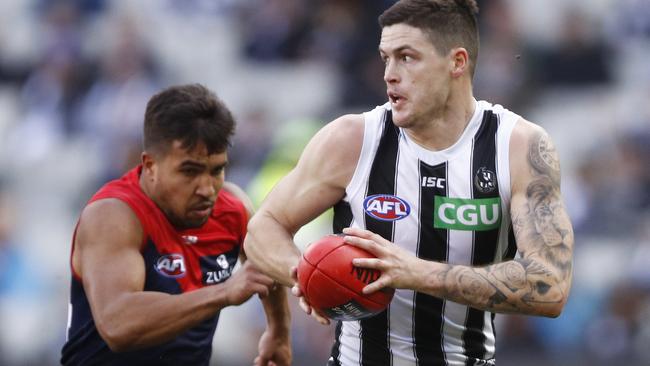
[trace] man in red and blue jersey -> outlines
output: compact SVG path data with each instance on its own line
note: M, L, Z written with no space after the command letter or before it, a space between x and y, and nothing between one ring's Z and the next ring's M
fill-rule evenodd
M170 87L153 96L147 105L144 122L144 150L141 164L117 180L109 182L92 197L81 214L73 240L71 259L72 280L67 343L63 346L61 364L69 365L209 365L211 346L220 311L224 307L242 304L255 294L261 296L269 325L260 340L256 365L289 365L291 361L289 330L290 317L284 288L246 262L234 273L233 269L238 259L246 259L241 249L251 212L249 200L237 186L224 182L224 171L228 161L226 152L235 124L231 113L213 93L200 84Z

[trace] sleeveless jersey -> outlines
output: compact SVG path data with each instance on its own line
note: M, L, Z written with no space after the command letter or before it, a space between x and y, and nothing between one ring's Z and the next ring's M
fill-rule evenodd
M511 132L519 116L499 106L482 101L475 103L475 112L458 141L446 150L430 151L416 144L404 131L393 124L389 103L364 114L365 124L363 143L358 163L343 200L335 206L334 231L339 232L346 226L365 228L378 234L423 259L452 264L479 266L500 262L514 257L516 250L509 213L510 198L509 143ZM494 314L410 290L398 289L387 311L368 319L352 322L339 322L329 365L393 366L430 365L493 365L495 350Z
M171 294L180 294L223 282L229 278L236 263L246 231L247 213L242 202L225 190L220 191L212 213L207 222L201 228L178 230L171 225L164 214L141 189L139 183L141 167L137 167L126 174L120 179L109 182L92 197L89 203L106 198L115 198L125 202L138 217L144 233L141 251L145 264L145 278L144 291L153 291ZM134 351L119 353L112 352L99 334L94 322L88 300L83 287L82 280L72 269L71 294L68 324L67 340L62 350L61 364L66 365L209 365L212 348L212 340L216 327L219 314L186 331L175 338L161 345Z

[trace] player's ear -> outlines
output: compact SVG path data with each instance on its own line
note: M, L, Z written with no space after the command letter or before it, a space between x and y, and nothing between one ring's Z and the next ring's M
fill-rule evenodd
M452 67L451 73L452 77L456 78L462 76L469 68L469 55L467 50L463 47L459 47L451 50L450 52Z
M149 174L153 173L153 167L155 162L154 158L151 154L146 151L143 151L141 155L141 161L143 169L143 171Z

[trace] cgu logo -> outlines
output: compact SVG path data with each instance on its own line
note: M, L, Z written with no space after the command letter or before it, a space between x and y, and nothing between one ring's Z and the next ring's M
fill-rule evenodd
M183 256L180 254L168 254L160 257L157 261L155 267L156 271L164 276L172 278L179 278L185 276L186 271Z
M434 228L462 230L483 231L495 229L499 227L501 219L501 203L500 198L470 199L451 198L435 196L434 203Z
M402 219L408 216L410 212L410 206L406 201L394 195L379 194L367 197L364 201L364 209L367 214L379 220L386 221L394 221Z

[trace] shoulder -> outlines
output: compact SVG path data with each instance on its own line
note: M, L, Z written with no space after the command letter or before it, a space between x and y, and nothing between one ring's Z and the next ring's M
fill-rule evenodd
M134 210L127 203L120 199L114 198L104 198L89 203L82 211L79 222L79 232L81 233L92 230L93 236L98 235L115 233L116 235L121 234L138 234L141 236L143 231L141 222ZM117 232L113 231L114 228L120 228Z
M83 277L84 270L82 265L82 258L86 257L92 253L110 256L119 253L139 251L143 245L145 236L143 227L138 217L128 204L118 199L112 198L107 198L94 201L87 205L82 212L75 232L74 247L72 259L72 268L79 276Z
M516 154L520 154L528 150L529 142L534 136L544 132L543 128L538 125L527 120L523 118L519 118L516 123L512 131L510 142L510 150Z
M319 177L317 180L335 187L345 187L351 178L360 155L364 137L364 116L360 114L350 114L339 117L326 125L318 131L307 145L296 167L303 177Z
M152 211L158 208L141 189L139 183L139 166L125 173L121 178L108 182L95 193L91 198L87 207L96 202L105 201L99 207L110 206L103 209L110 209L111 202L120 202L122 206L126 204L142 220L147 216L152 214Z
M551 138L544 128L534 123L522 118L519 118L512 131L510 146L511 154L513 153L517 156L528 156L528 155L541 152L545 155L556 155L555 147Z
M535 173L543 173L559 183L560 175L560 168L559 157L553 141L544 128L530 121L520 118L513 129L510 142L510 155L511 159L510 163L513 176L513 184L523 180Z
M361 114L348 114L340 117L327 124L315 135L314 139L322 140L323 143L334 145L338 145L359 143L362 141L364 130L364 116ZM340 146L341 148L345 148L345 146Z
M360 114L348 114L340 117L327 124L320 130L316 134L310 141L305 150L307 152L315 152L327 157L330 159L323 159L325 163L329 160L338 158L349 159L351 155L358 157L363 140L364 128L364 117Z
M537 124L523 118L519 117L513 129L513 138L515 138L527 140L535 136L542 134L546 134L546 131L542 127Z

